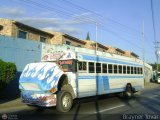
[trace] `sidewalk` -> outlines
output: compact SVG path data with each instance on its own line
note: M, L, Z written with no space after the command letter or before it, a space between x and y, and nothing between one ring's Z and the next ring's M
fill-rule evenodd
M26 105L22 103L20 98L18 98L17 99L1 104L0 105L0 114L4 113L8 113L13 112L20 111L24 109L27 110L28 109L32 109Z
M18 98L13 100L0 104L0 108L11 107L16 106L20 106L24 105L21 101L21 100L22 99Z
M153 89L159 87L160 89L160 84L156 83L153 83L149 82L151 83L146 83L144 87L146 89Z

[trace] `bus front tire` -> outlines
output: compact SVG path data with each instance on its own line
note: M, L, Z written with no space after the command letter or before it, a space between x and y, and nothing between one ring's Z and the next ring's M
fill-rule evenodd
M57 102L56 109L61 112L67 112L71 109L73 101L72 96L69 92L65 91L59 91L57 95Z

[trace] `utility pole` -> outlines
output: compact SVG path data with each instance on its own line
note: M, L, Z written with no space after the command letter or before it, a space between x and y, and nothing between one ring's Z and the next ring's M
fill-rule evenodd
M98 35L98 30L97 32L98 28L98 23L96 21L96 37L95 35L96 39L95 49L95 53L97 56L97 51L98 45L97 47Z
M159 57L160 52L159 49L160 47L159 46L160 42L155 42L155 51L157 62L156 69L158 73L158 69Z
M142 27L142 49L143 63L143 72L144 82L144 86L145 84L145 51L144 46L145 48L144 43L144 22L143 20Z

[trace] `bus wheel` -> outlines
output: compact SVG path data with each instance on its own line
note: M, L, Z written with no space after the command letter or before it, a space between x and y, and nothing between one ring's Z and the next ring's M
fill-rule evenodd
M61 112L67 112L71 109L73 101L72 96L69 92L65 91L59 91L57 95L57 102L56 109Z
M125 96L128 98L134 97L133 96L132 85L128 83L126 86L125 92Z

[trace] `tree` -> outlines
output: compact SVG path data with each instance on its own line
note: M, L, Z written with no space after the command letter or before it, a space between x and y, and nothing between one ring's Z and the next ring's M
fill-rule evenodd
M157 65L158 67L158 71L160 71L160 64L156 65L158 64L157 63L151 64L150 65L152 66L153 70L157 71Z
M6 87L9 83L11 81L15 78L16 72L17 68L16 70L16 65L13 63L9 62L5 62L0 59L0 93L2 93L2 92Z
M90 40L90 36L88 31L87 35L86 40Z

